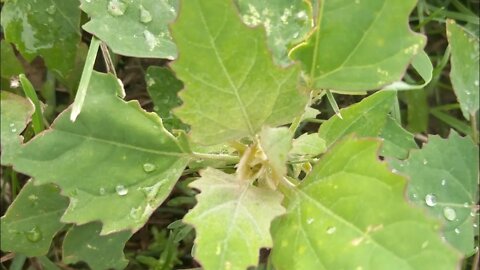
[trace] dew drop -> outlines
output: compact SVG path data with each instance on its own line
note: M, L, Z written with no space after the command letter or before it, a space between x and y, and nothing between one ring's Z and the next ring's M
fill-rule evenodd
M446 180L444 179L441 180L441 185L444 186L446 185Z
M150 12L143 7L143 5L140 5L140 21L145 24L150 22L152 21L152 17Z
M117 194L121 196L127 195L128 193L128 189L126 188L122 185L117 185L115 188Z
M477 223L473 223L473 226L474 228L478 228L478 224Z
M17 132L17 129L16 128L12 128L11 131L13 133Z
M307 224L309 224L309 225L313 223L314 221L314 219L313 218L309 218L308 220L307 218Z
M480 85L479 80L475 80L474 82L475 86L479 86Z
M421 248L424 249L428 246L429 242L430 241L425 241L424 243L423 241Z
M466 202L462 205L466 208L469 208L470 206L471 205L467 202Z
M453 208L449 207L445 207L443 210L443 214L446 219L450 221L451 221L455 220L456 216L456 212Z
M459 228L455 228L454 231L456 234L459 234L460 232Z
M99 194L101 195L105 195L106 191L105 188L101 187L100 189L99 187Z
M326 231L327 234L332 234L336 232L336 227L332 226L333 227L328 227Z
M47 13L51 15L55 14L56 10L56 6L54 5L50 5L46 10Z
M16 125L14 123L10 123L9 126L10 127L14 127Z
M433 207L433 206L437 205L437 199L435 195L433 194L427 194L425 197L425 202L427 206Z
M428 162L425 158L423 161L424 166L425 165L429 164L428 163Z
M154 164L150 163L147 163L143 164L143 170L148 173L151 172L155 171L156 170L156 166Z
M141 218L141 206L140 206L136 208L132 208L130 212L130 217L135 220L137 220Z
M25 235L27 239L27 240L33 243L37 242L41 240L42 236L41 232L37 226L34 226L32 229L26 232L25 231Z
M113 16L121 16L125 13L127 6L128 5L124 3L120 0L110 0L107 7L108 12Z

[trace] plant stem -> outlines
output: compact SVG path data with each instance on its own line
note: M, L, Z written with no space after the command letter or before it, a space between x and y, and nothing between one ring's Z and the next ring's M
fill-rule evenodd
M479 135L477 123L476 115L477 114L473 113L470 115L470 119L472 131L472 137L475 143L478 144L479 142Z
M333 95L330 90L327 89L326 92L327 98L335 113L340 119L343 119L342 114L341 116L340 110L336 101Z
M70 119L72 122L76 120L77 116L79 115L83 105L93 69L97 54L101 41L94 36L92 38L81 77L78 88L72 108Z
M204 153L192 152L192 156L199 159L219 160L231 162L237 162L241 159L238 156L225 154L214 154Z
M105 62L106 68L108 73L112 73L116 78L117 76L113 62L111 57L110 52L107 46L104 42L101 42L100 45L101 51Z
M34 90L33 86L24 74L20 74L19 77L23 90L26 96L31 100L34 105L35 110L32 119L32 126L35 133L36 134L38 134L44 130L44 125L41 105L35 90Z

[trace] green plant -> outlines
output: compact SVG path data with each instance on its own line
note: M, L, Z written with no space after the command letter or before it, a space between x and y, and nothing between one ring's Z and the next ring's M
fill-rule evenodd
M61 113L47 130L43 131L47 117L33 87L24 75L19 76L26 98L6 90L1 93L1 162L13 188L18 186L17 172L33 178L26 183L1 220L2 250L37 258L42 266L51 265L48 256L53 237L63 241L62 262L69 265L84 261L93 269L124 268L129 264L121 251L130 237L144 226L175 188L182 194L167 201L171 207L192 203L192 193L183 183L199 191L195 206L179 221L169 225L170 233L154 231L155 241L145 252L131 257L137 267L166 270L181 262L180 241L189 242L192 225L196 234L192 255L204 269L246 269L251 266L282 269L457 269L462 259L478 253L478 124L479 41L476 34L450 20L446 23L452 70L450 76L463 115L471 126L456 118L453 125L464 137L452 130L446 140L433 134L419 150L411 132L402 127L400 100L411 110L418 93L436 81L445 61L433 66L424 50L426 37L411 30L408 21L413 7L425 8L426 2L381 0L325 1L184 0L180 2L165 0L82 0L80 8L91 18L82 28L93 35L88 51L80 45L80 11L73 1L11 1L4 2L1 21L6 37L28 61L39 55L44 59L50 75L63 84L74 98L72 106ZM145 74L147 90L155 105L152 112L145 111L137 100L125 101L125 87L116 76L114 53L136 57L162 58L174 61L163 67L149 67ZM319 121L316 107L325 96L335 114L322 122L318 130L305 131L304 124ZM340 110L337 101L346 95L363 95L372 90L379 90L359 102ZM10 44L2 44L2 61L17 61ZM99 48L108 73L93 71ZM4 78L23 72L22 66L15 66ZM48 86L42 95L49 106ZM269 254L258 256L261 249L269 249ZM440 109L431 113L442 119ZM65 55L66 61L59 61L59 55Z

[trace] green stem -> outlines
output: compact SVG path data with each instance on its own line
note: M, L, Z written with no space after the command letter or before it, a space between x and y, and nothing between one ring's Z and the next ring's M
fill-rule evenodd
M474 113L470 115L470 119L472 131L472 137L475 143L478 144L479 144L479 134L477 124L476 114Z
M32 124L35 134L38 134L44 130L44 127L42 111L41 105L35 90L34 90L33 86L24 74L20 74L19 77L23 90L26 96L31 100L34 105L35 111L32 117Z
M90 80L97 54L101 41L95 37L92 38L81 77L78 88L72 108L70 119L72 122L76 120L77 116L80 114L86 95L87 90Z
M113 63L112 58L110 54L110 52L107 46L104 42L101 42L100 46L103 57L105 62L106 68L108 73L112 73L115 77L117 77L116 70L115 72L115 67Z
M240 158L238 156L225 154L214 154L204 153L192 152L192 156L195 158L201 159L218 160L232 162L239 162Z
M333 95L330 90L327 89L326 92L327 98L335 113L340 119L343 119L342 114L341 116L340 110L336 101Z

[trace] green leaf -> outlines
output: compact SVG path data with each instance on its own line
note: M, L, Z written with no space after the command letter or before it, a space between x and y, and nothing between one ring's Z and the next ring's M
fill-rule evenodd
M410 150L418 148L418 147L414 139L413 135L401 127L399 123L391 117L388 117L385 125L380 135L380 137L384 139L384 142L381 151L382 156L394 157L399 159L403 159L407 158Z
M100 235L101 228L101 224L97 223L89 223L84 225L72 227L67 233L63 242L63 262L68 264L83 261L87 263L93 270L114 269L124 269L128 263L123 253L124 246L128 240L132 235L132 231L124 231L107 235Z
M345 136L354 133L358 136L363 137L376 137L380 134L384 127L396 97L396 93L392 91L380 91L364 99L358 103L341 110L342 119L337 115L334 116L320 126L319 132L319 136L325 140L327 147L329 147L334 143Z
M154 105L153 109L162 119L163 123L167 130L178 129L187 129L187 126L180 121L176 116L172 114L172 109L180 105L181 101L178 97L178 93L183 87L183 83L175 77L174 73L170 69L163 67L150 66L147 70L146 76L147 90L151 98Z
M266 181L272 189L275 189L282 178L286 175L287 171L286 163L288 158L288 154L292 146L292 136L288 128L285 127L275 128L264 127L259 135L260 137L260 145L265 155L266 162L267 166L266 171Z
M310 4L305 1L298 1L282 0L278 1L256 0L238 0L236 1L244 23L253 27L260 25L264 26L266 32L268 45L271 50L276 63L282 65L286 65L292 62L288 57L288 50L294 44L300 42L311 29L312 25L312 17Z
M141 1L119 0L81 0L81 9L89 15L91 20L82 27L87 31L91 33L107 43L114 52L118 54L135 57L141 57L175 59L177 55L175 44L172 42L168 28L168 24L172 22L175 18L178 4L176 0L145 0Z
M279 270L286 269L388 269L409 270L416 269L421 270L456 269L460 258L458 254L441 240L439 232L439 224L427 218L421 210L413 208L404 198L404 193L406 182L404 178L389 171L385 163L381 163L377 158L380 142L372 139L358 139L350 138L339 143L329 152L325 154L310 174L301 183L297 189L291 189L287 198L287 214L276 220L272 228L274 243L272 253L274 266ZM291 258L302 258L297 260Z
M3 5L1 15L1 24L5 32L5 39L15 45L22 55L30 62L37 55L42 56L46 63L47 67L64 77L73 70L77 50L77 46L80 40L80 11L78 8L77 0L59 0L43 1L18 0L14 1L8 1Z
M22 97L5 91L1 91L0 96L1 117L0 121L1 127L1 165L8 165L12 163L19 149L23 139L20 135L29 123L34 112L33 104L26 99Z
M0 46L0 59L1 63L0 68L0 73L2 78L10 79L14 76L18 76L19 74L24 73L24 69L21 63L15 54L11 44L2 39Z
M59 189L53 185L49 185L35 186L31 179L23 188L12 204L11 204L6 213L1 219L1 226L2 230L1 237L1 249L4 251L19 253L29 256L39 256L48 253L53 236L65 225L59 221L68 204L67 198L60 196Z
M196 235L194 257L200 262L205 270L217 269L242 270L257 264L260 247L270 247L272 242L269 230L272 219L284 213L284 209L281 205L282 195L276 191L255 187L250 182L208 167L205 171L201 172L201 178L189 185L202 191L197 197L198 204L182 219L195 227Z
M423 83L417 84L412 84L401 81L395 82L383 88L383 90L399 90L401 91L406 90L410 90L421 89L428 85L431 81L433 76L433 66L428 55L425 51L423 51L414 56L412 60L412 66L417 72L423 80Z
M393 1L386 0L376 1L360 0L358 1L322 1L318 9L318 22L315 29L307 40L292 51L292 57L300 61L310 80L309 87L316 89L330 89L353 92L377 89L400 79L413 56L417 54L423 47L425 43L425 37L412 32L408 25L409 16L417 0Z
M74 124L69 119L70 109L62 113L48 131L36 137L23 147L22 151L15 160L14 168L18 171L33 177L38 184L53 182L62 188L62 193L70 197L70 204L61 221L82 224L98 220L103 222L102 235L126 229L136 230L142 227L152 213L163 201L172 189L188 161L188 157L180 149L175 138L164 129L160 120L156 114L144 112L136 101L125 102L114 95L122 90L115 76L93 72L83 110Z
M469 137L463 138L453 131L448 139L443 139L438 136L429 136L429 142L420 150L412 151L409 158L404 161L391 160L391 165L398 171L409 176L411 180L408 189L409 196L414 203L425 208L430 213L445 222L443 229L446 239L464 254L468 256L475 252L474 231L478 231L478 218L475 214L475 209L478 198L478 171L479 157L478 148Z
M184 105L174 112L186 123L191 126L191 136L194 141L203 144L210 145L254 135L265 125L273 127L291 122L293 118L303 112L307 99L297 89L299 70L297 65L282 69L274 65L265 42L265 32L261 29L252 29L242 23L233 4L229 1L217 0L205 1L194 0L182 2L182 9L177 20L172 26L172 32L181 57L171 65L177 76L185 83L185 90L179 93Z
M325 152L326 150L326 144L324 139L320 138L318 134L314 133L315 134L308 134L306 133L293 140L292 147L290 154L292 155L305 156L309 156L313 157Z
M479 82L480 78L479 45L479 38L469 33L464 29L456 24L453 20L447 20L447 35L451 50L451 69L450 78L456 95L461 107L464 116L467 120L479 110Z

